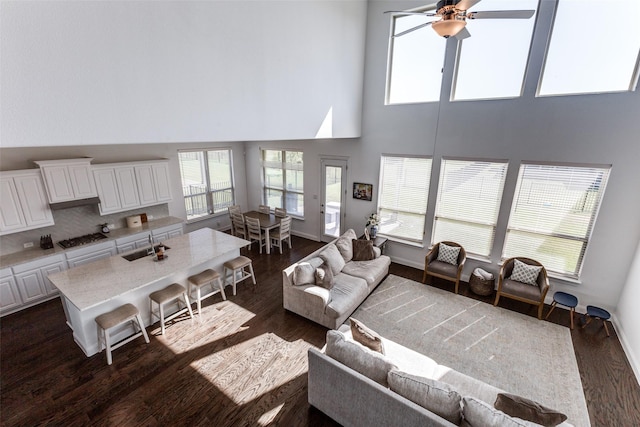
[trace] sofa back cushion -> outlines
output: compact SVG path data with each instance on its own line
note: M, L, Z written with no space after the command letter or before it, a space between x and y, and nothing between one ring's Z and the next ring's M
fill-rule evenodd
M353 229L349 229L341 236L336 240L335 244L340 253L344 259L345 263L351 261L353 256L352 240L357 238L355 231Z
M461 396L448 385L439 381L423 377L413 375L397 370L391 370L388 375L388 380L389 388L401 396L417 404L454 424L459 425L462 419L461 400Z
M319 257L323 260L325 264L329 265L334 275L338 275L342 270L346 263L337 248L335 244L329 243L321 253L320 251Z
M350 340L346 340L343 332L332 330L328 330L327 337L326 354L334 359L385 387L388 387L387 378L389 371L397 368L393 363L382 354L372 351L358 343ZM358 391L354 389L354 394Z

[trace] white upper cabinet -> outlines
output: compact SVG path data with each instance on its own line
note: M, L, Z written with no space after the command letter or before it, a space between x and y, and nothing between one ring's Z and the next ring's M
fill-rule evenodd
M134 162L93 165L93 172L100 201L100 211L101 215L131 210L142 207L165 203L171 200L171 192L169 182L168 161L146 161L142 162Z
M91 158L38 161L34 162L40 166L45 183L45 185L50 203L56 203L74 200L90 198L98 195L94 178L91 168Z
M0 235L7 234L54 225L52 213L50 209L41 175L38 169L20 171L0 172L0 198L2 202L0 206Z

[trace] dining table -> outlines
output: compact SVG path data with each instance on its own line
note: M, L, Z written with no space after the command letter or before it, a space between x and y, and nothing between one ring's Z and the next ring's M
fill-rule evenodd
M266 248L266 253L269 254L271 250L270 231L279 227L281 218L276 216L272 213L267 214L256 211L249 211L242 214L245 215L243 216L252 218L259 219L260 223L260 227L265 233L265 238L267 243Z

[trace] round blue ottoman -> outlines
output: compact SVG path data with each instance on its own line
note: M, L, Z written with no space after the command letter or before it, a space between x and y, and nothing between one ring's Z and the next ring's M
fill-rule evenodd
M586 327L594 318L601 320L605 330L608 338L610 335L607 325L607 320L610 319L610 313L606 310L596 306L588 305L586 306L587 311L585 315L587 319L582 328Z
M575 308L578 303L578 299L574 295L559 291L554 293L553 300L550 310L545 318L546 320L555 308L557 304L568 307L570 310L570 326L572 330L574 327L574 318Z

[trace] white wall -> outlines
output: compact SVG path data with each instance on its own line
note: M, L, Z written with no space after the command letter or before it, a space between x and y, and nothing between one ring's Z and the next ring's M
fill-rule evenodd
M640 382L640 330L638 326L640 323L640 311L637 306L640 299L640 242L635 253L635 257L617 308L616 319L617 332L636 375L636 379Z
M364 40L367 4L365 0L179 1L84 1L1 1L0 6L0 37L2 41L0 120L0 144L4 147L64 146L133 143L224 141L314 138L330 112L332 125L330 136L338 138L360 136Z

